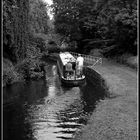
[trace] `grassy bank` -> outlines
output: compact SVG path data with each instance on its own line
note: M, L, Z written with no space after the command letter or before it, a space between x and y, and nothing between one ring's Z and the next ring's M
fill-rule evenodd
M101 100L96 107L96 108L91 117L87 125L83 128L81 132L77 133L75 139L73 140L137 140L138 138L138 132L137 134L138 128L137 129L138 122L138 118L137 114L138 112L137 108L138 104L137 99L138 101L137 88L137 75L136 71L128 67L112 62L108 62L107 60L103 60L103 64L102 65L98 65L93 68L95 70L101 75L106 82L106 85L108 88L109 93L107 98L105 100Z

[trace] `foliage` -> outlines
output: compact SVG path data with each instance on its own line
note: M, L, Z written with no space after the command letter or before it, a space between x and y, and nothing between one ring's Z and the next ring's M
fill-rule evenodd
M109 45L111 40L111 45L115 45L116 47L112 49L114 50L109 49L106 53L106 55L112 55L121 54L125 52L129 52L133 54L137 54L137 43L136 45L137 39L137 1L135 0L102 0L104 1L96 0L58 0L54 0L54 6L53 4L55 16L55 25L56 31L66 36L70 35L70 40L76 40L78 43L79 50L85 49L87 50L92 49L96 47L99 48L95 44L96 40L100 40L105 42L104 43L100 45L106 46L105 45L112 47Z
M29 17L29 23L30 29L32 33L47 33L49 28L48 25L48 20L49 18L47 12L47 5L41 0L30 0L30 4Z
M65 35L66 36L70 34L71 36L75 36L75 38L77 37L77 39L81 36L76 36L78 35L76 34L80 32L79 25L79 16L78 18L79 14L78 10L79 6L78 3L80 3L80 1L68 0L70 1L66 0L67 1L63 0L57 1L59 0L54 0L54 4L53 7L54 5L55 21L55 25L56 31L60 33Z
M17 62L23 60L26 56L26 50L27 52L26 46L28 46L29 42L29 35L33 35L35 33L42 32L46 33L48 30L48 24L47 26L48 21L47 8L43 1L41 0L12 0L8 1L4 0L3 3L3 45L4 57L5 57L12 60L12 61Z
M24 78L27 79L33 78L37 76L36 75L40 76L38 78L42 77L44 75L42 75L44 63L40 60L42 57L42 52L41 54L40 49L34 46L29 46L28 45L27 50L26 58L20 62L16 65L16 70L23 75L24 75Z
M3 59L3 86L8 85L15 82L23 80L23 75L19 74L16 70L12 63L12 62L7 59Z
M28 0L24 1L20 0L12 0L8 1L4 0L3 3L3 45L4 55L6 51L6 53L10 58L11 60L14 56L16 58L13 60L17 61L23 59L24 59L26 51L26 47L28 38L28 10L29 10L28 6L29 6L28 2L29 2Z
M3 3L3 47L4 61L8 61L10 61L6 59L10 59L12 62L8 65L7 66L7 62L4 62L3 77L3 79L4 83L9 84L20 79L37 78L39 78L43 76L43 61L42 63L40 59L42 56L41 51L44 51L44 46L45 44L43 39L34 36L37 33L42 32L46 33L48 30L48 18L46 6L42 0L12 0L8 1L4 0Z
M34 34L29 34L29 45L27 46L33 46L39 48L41 52L46 51L45 46L46 45L45 42L45 36L44 38L40 35L36 34L32 35Z
M137 39L137 12L136 1L125 1L125 2L121 0L117 1L113 0L115 1L109 1L107 5L100 13L102 13L98 17L99 22L96 23L99 23L100 27L98 31L100 36L103 35L105 39L114 39L114 45L115 43L117 47L115 49L114 53L111 54L109 51L109 55L121 54L129 52L133 54L136 54L137 52L137 46L135 43ZM105 20L102 20L103 19ZM103 21L105 22L102 22ZM112 53L112 50L111 51Z
M18 63L14 65L12 63L10 60L4 58L3 61L3 86L11 84L15 82L22 81L26 79L35 79L40 78L44 76L44 74L43 70L44 64L41 60L42 56L42 53L41 53L39 48L35 46L29 46L28 45L27 50L26 58L20 61L18 61Z

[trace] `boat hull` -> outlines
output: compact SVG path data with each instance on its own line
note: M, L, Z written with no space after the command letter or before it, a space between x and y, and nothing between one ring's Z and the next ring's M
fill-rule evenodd
M66 79L62 77L60 77L61 79L61 83L66 86L80 86L85 84L86 82L85 77L81 79L71 80Z
M62 75L62 71L59 65L57 65L57 68L60 80L61 80L61 84L65 86L69 86L67 87L72 86L78 86L85 85L86 84L86 80L85 75L83 78L75 79L68 79L64 78L63 73Z

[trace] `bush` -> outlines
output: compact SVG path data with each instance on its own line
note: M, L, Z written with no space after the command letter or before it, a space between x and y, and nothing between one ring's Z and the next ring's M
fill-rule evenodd
M26 58L21 61L17 62L14 66L10 60L4 58L3 61L3 86L11 84L15 82L22 81L20 80L32 79L36 79L43 77L43 70L44 62L41 61L42 55L43 55L40 51L40 49L35 46L31 45L33 46L29 45L31 46L27 46L27 49Z
M3 62L3 86L11 84L15 82L17 82L23 80L23 75L19 74L16 70L12 63L12 62L7 59L4 59Z
M90 51L90 55L98 57L102 57L102 50L100 49L93 49Z
M133 54L126 53L118 56L113 57L113 58L115 61L120 63L123 64L127 65L133 68L137 69L138 63L138 57L136 56L131 55Z
M30 78L33 79L38 79L44 76L43 70L42 72L38 72L32 71L30 74Z
M44 75L40 74L39 73L42 73L43 69L42 66L43 68L44 63L37 59L38 60L34 59L30 58L31 59L27 58L29 59L25 59L21 62L16 65L16 70L23 75L25 79L31 79L35 77L38 77L38 79L40 75L40 78ZM38 76L34 76L32 75L37 75L38 72L38 74Z
M40 52L40 49L35 46L31 46L31 45L27 47L27 51L26 58L20 62L18 62L18 64L16 66L16 70L23 75L25 79L32 79L32 78L34 79L35 77L40 78L44 75L42 75L43 67L44 63L41 60L41 59L43 55L44 54Z

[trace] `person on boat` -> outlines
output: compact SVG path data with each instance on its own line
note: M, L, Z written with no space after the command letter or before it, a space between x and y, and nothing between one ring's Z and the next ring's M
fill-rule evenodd
M73 72L72 67L72 65L69 61L66 65L67 77L67 79L70 79L72 74L72 70Z
M77 61L76 59L77 67L77 75L78 75L82 76L83 72L83 70L84 58L80 55L82 54L78 54Z

